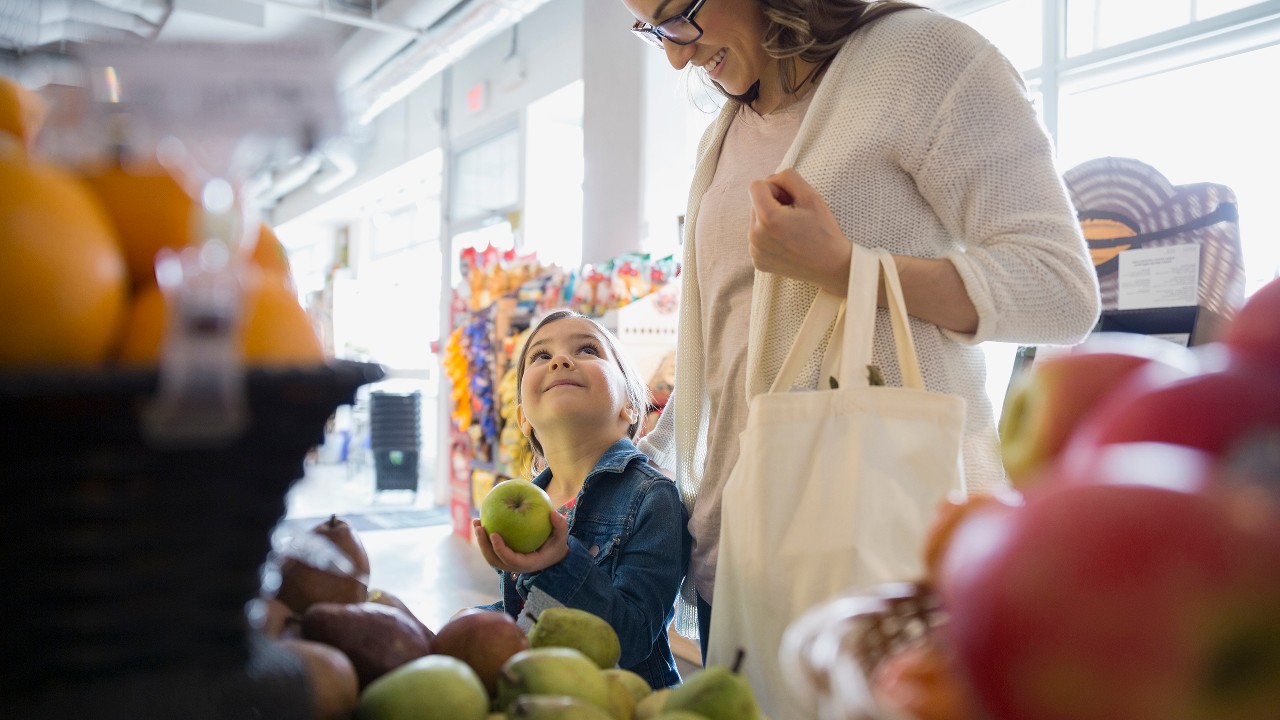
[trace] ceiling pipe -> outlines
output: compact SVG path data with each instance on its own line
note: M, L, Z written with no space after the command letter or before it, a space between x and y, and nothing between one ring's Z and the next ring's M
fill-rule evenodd
M321 166L311 179L312 187L316 193L326 194L336 189L356 175L358 168L358 164L349 152L333 147L326 147L321 153Z
M348 93L350 106L358 109L360 124L367 124L388 108L401 100L422 84L498 33L514 25L547 2L547 0L464 0L430 28L425 36L403 50Z
M453 8L458 0L395 0L378 9L378 17L384 21L418 29L417 38L369 30L359 30L345 41L335 55L335 66L339 68L337 82L339 89L346 90L365 79L416 39L423 37L425 31Z
M23 52L67 42L152 39L173 9L170 0L43 0L35 4L25 0L7 0L0 3L0 37L11 43L11 48Z
M381 19L381 13L365 15L352 12L333 9L327 0L317 0L313 2L298 2L294 0L241 0L258 6L287 8L300 14L325 20L397 35L402 35L409 39L420 34L420 30L406 25Z

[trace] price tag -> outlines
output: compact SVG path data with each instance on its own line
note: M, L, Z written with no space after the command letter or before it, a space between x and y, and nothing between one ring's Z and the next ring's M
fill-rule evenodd
M1184 244L1175 246L1131 249L1119 254L1117 308L1121 310L1192 306L1198 304L1198 288L1200 249L1199 244Z
M154 43L143 45L100 45L87 48L85 58L93 75L96 110L109 116L127 116L131 141L153 141L170 134L190 143L228 144L248 137L269 139L292 138L315 144L340 132L342 119L330 49L323 43L300 44Z

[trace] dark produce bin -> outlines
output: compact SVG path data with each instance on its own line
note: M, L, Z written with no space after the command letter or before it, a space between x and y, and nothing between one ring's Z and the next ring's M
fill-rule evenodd
M325 423L338 406L352 402L357 388L384 376L380 365L336 361L315 369L246 372L247 429L234 439L211 446L155 446L144 431L144 416L157 391L157 372L142 370L0 374L0 466L5 492L0 529L5 585L5 627L0 643L8 668L0 677L0 716L18 718L181 718L185 719L309 718L304 678L298 661L265 643L248 624L245 604L257 596L274 526L284 516L287 490L303 475L306 452L322 441Z

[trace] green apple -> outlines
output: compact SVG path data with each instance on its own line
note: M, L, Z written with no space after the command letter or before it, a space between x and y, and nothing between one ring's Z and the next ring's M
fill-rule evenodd
M528 553L538 549L551 534L550 513L554 512L549 496L540 488L529 481L510 479L495 485L483 499L480 510L480 521L486 532L499 534L508 547L517 552Z
M362 691L355 716L356 720L485 720L489 712L489 696L475 672L461 660L446 655L428 655L409 662L375 680Z

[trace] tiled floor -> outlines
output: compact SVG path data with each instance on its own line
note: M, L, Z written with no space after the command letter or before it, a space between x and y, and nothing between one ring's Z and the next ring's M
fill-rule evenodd
M454 533L449 521L424 527L394 527L394 516L416 518L433 508L431 492L385 491L375 493L371 469L349 471L345 465L308 464L306 476L297 482L289 493L284 526L295 529L335 513L341 516L385 517L392 529L381 529L377 523L362 523L365 528L357 531L370 557L370 586L393 594L403 600L417 616L431 628L438 628L460 609L497 601L499 590L498 578L473 545ZM697 645L672 633L672 642L681 672L685 677L699 665Z

